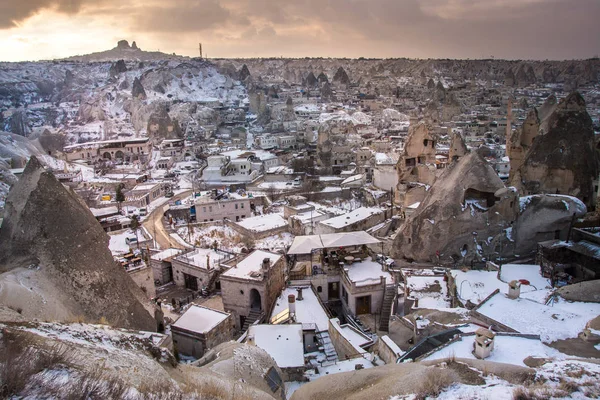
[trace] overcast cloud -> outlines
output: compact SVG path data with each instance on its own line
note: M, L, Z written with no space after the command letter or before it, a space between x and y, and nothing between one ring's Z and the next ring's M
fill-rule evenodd
M16 60L61 57L104 50L115 46L117 39L135 40L141 48L196 56L197 43L201 42L209 57L304 56L361 57L477 58L494 56L498 58L563 59L592 57L600 52L600 0L270 0L150 0L0 0L0 48L7 49L0 57L5 60Z

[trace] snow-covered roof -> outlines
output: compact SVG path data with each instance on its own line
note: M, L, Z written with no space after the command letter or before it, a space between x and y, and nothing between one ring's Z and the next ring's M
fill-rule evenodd
M355 182L360 181L364 178L364 174L357 174L359 175L354 175L349 177L343 181L342 180L341 185L346 185Z
M230 314L194 304L172 325L174 327L198 333L207 333L222 322L228 318Z
M94 208L90 208L90 209L92 213L95 217L100 217L109 215L118 214L119 212L117 206L109 206L111 207L99 208L101 209Z
M399 157L400 156L396 153L375 153L375 156L376 164L381 165L393 165L397 164Z
M379 284L381 276L386 279L386 284L389 284L393 282L392 275L388 272L383 270L381 264L368 259L363 261L353 263L348 265L344 265L344 269L348 275L348 278L357 286L363 286Z
M562 339L575 338L584 328L590 317L578 314L580 310L566 310L555 306L551 307L528 299L521 298L511 299L502 293L497 293L478 307L476 311L485 316L501 323L521 333L540 335L543 342L551 342Z
M254 325L250 326L248 336L248 341L265 350L275 361L280 368L287 368L300 367L304 366L304 354L303 333L301 324L291 324L287 325Z
M321 222L323 224L329 226L333 228L342 228L349 225L362 221L374 215L383 213L382 209L374 207L361 207L346 214L345 214L331 218Z
M175 256L181 253L183 250L179 249L172 248L165 250L155 254L151 256L151 259L159 261Z
M280 260L282 256L278 254L273 253L262 250L255 250L244 259L231 268L222 275L224 277L232 277L256 280L261 280L262 276L260 273L262 265L264 259L268 258L270 261L272 266Z
M489 357L485 360L500 363L524 366L523 360L529 356L545 358L564 358L565 355L554 349L545 345L538 339L527 338L516 336L495 335L494 344L494 348ZM465 335L459 340L429 355L424 361L434 360L449 357L472 359L476 358L473 354L474 335Z
M381 242L364 231L357 231L353 232L344 232L340 233L316 235L296 236L287 254L309 254L314 250L319 249L339 247L344 247L375 244L377 244Z
M254 155L262 161L268 160L270 159L277 158L277 156L267 151L261 150L254 150L250 151L246 150L233 150L231 151L223 152L222 155L230 157L232 160L244 154L254 153Z
M328 331L328 326L329 318L315 294L310 288L304 287L302 293L303 300L296 299L296 322L303 324L317 324L317 331ZM272 317L288 309L289 308L288 299L288 295L293 294L297 297L298 293L296 287L288 287L283 290L281 294L277 299L271 315Z
M180 261L184 263L190 264L200 268L206 269L208 262L214 268L218 266L220 262L226 260L230 258L227 254L218 252L212 249L207 249L199 248L194 250L178 256L173 259Z
M266 231L282 227L288 225L287 221L279 214L267 214L259 216L244 219L235 223L240 226L251 231L258 232Z

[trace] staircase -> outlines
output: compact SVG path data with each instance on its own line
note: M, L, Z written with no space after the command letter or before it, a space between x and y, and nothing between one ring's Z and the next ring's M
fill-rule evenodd
M389 332L389 324L391 313L393 303L396 296L396 289L395 285L387 285L385 289L384 297L381 308L380 321L379 330L382 331Z
M219 267L216 272L212 275L206 287L209 293L212 292L212 288L213 288L216 281L220 276L223 273L224 269L220 267Z
M263 313L259 310L253 310L255 309L251 310L244 323L241 330L242 332L246 332L248 329L250 325L251 325L258 320L262 318Z
M327 362L334 362L338 360L338 357L335 349L331 341L328 331L321 331L316 333L317 340L319 344L319 350L325 353Z

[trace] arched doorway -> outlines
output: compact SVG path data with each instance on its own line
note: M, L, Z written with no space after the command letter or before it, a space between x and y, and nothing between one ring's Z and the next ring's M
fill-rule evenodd
M103 152L103 158L109 160L111 160L111 156L109 152L105 152L104 154Z
M262 310L262 306L260 293L255 289L251 289L250 294L250 305L251 309L256 310Z
M121 159L122 161L125 157L124 153L120 150L115 153L115 158L117 159Z

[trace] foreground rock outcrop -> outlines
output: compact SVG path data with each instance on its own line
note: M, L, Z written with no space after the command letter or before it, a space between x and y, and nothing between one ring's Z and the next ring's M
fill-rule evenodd
M154 331L158 327L154 315L154 307L145 300L145 295L133 282L124 270L115 263L108 247L109 238L80 198L68 190L48 171L40 164L36 157L31 157L22 177L11 189L6 200L4 219L0 232L0 304L16 310L26 318L51 321L83 320L93 322L104 320L116 327Z
M228 356L216 355L213 364L221 366L221 372L209 367L198 367L178 363L172 353L169 336L130 330L115 329L105 325L45 323L28 322L14 318L0 306L0 397L5 398L27 398L82 399L86 398L142 400L175 399L273 399L272 393L263 376L263 369L276 364L263 350L253 346L237 344L235 360ZM250 369L258 378L248 381L248 373ZM271 363L256 362L267 358Z

